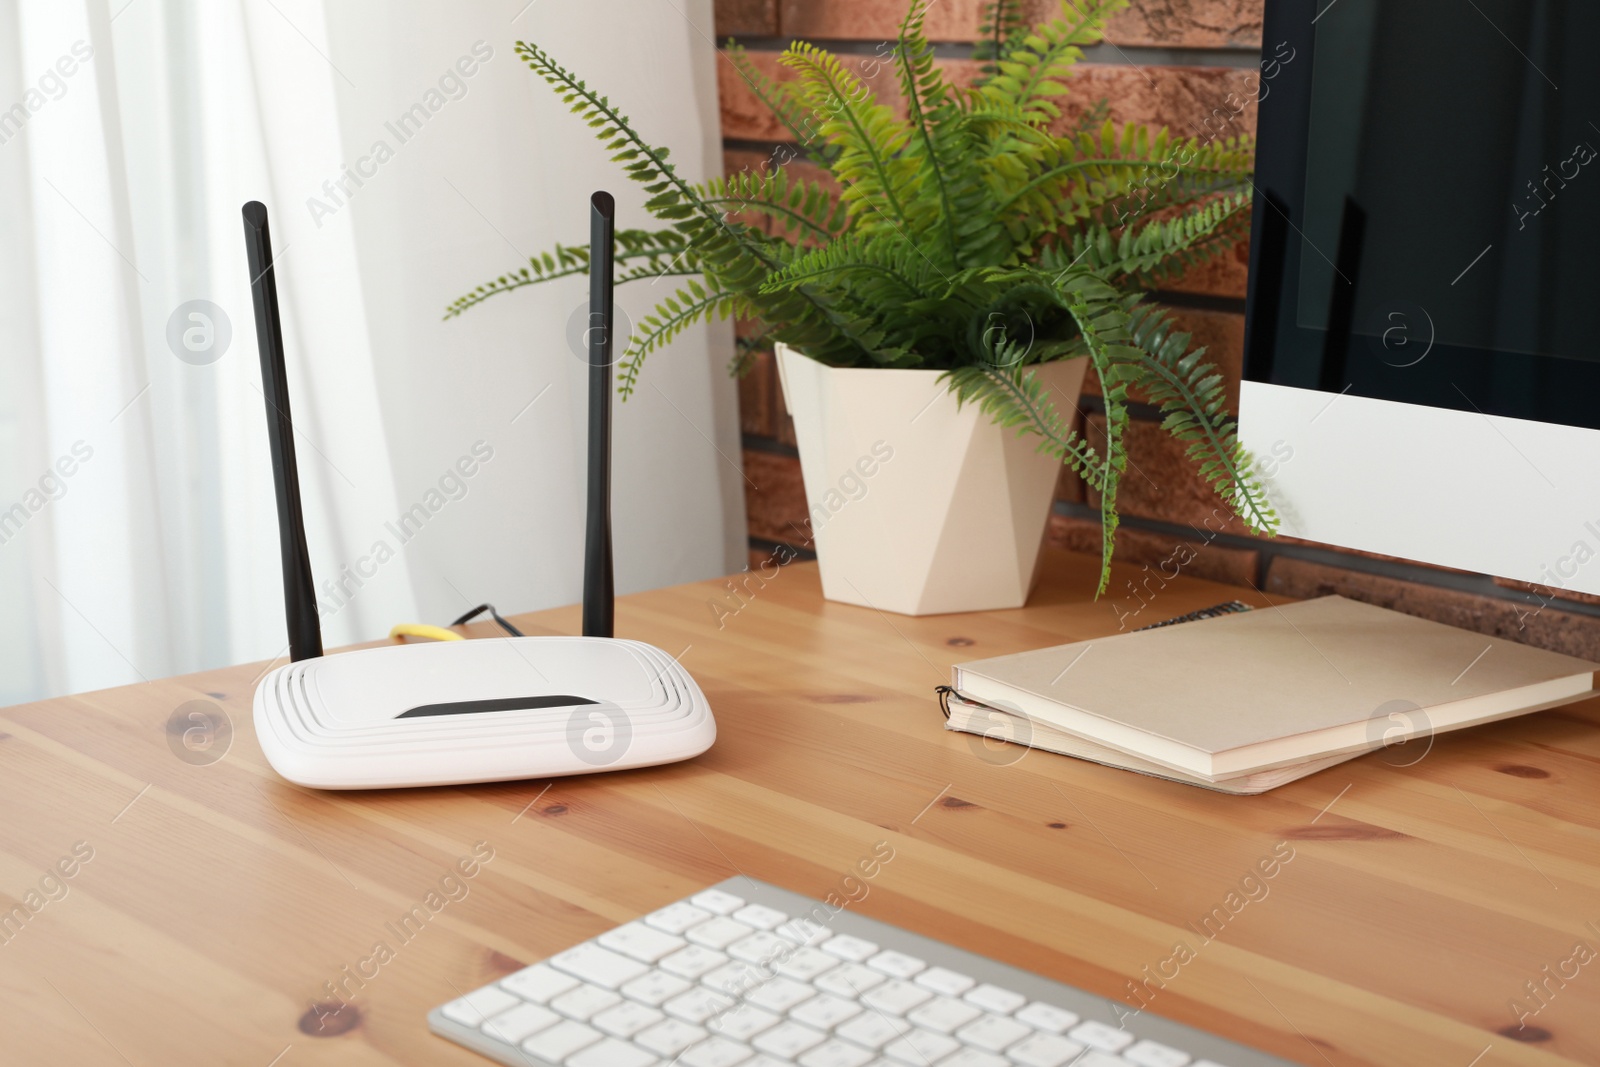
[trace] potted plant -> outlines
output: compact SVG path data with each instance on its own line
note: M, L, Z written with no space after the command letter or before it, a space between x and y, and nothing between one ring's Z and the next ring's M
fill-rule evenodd
M516 51L601 138L627 176L651 194L646 207L667 228L618 232L619 282L676 275L689 279L640 323L619 363L621 395L631 395L647 355L695 321L735 315L759 321L777 347L780 376L794 421L825 593L831 598L909 614L1021 606L1031 586L1060 463L1070 465L1099 496L1102 518L1102 593L1109 579L1130 388L1164 412L1164 428L1185 444L1199 476L1253 529L1272 533L1277 522L1225 411L1221 377L1161 310L1142 301L1145 287L1235 243L1247 223L1252 150L1247 140L1188 140L1104 119L1104 105L1064 132L1060 102L1082 46L1101 39L1105 18L1128 0L1077 0L1052 20L1027 28L1014 0L989 5L975 84L956 86L936 64L922 28L925 0L913 0L891 61L906 113L903 118L833 54L800 41L780 57L792 79L770 80L732 45L728 59L840 190L791 176L783 165L691 185L609 100L532 43ZM561 245L452 303L447 318L501 293L585 271L588 248ZM1107 430L1096 448L1065 418L1089 369L1099 380Z

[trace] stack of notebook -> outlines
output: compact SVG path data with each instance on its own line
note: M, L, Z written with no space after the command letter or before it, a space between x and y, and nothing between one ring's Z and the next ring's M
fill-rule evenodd
M1230 793L1259 793L1381 747L1416 743L1419 752L1439 733L1566 704L1596 693L1599 665L1333 596L962 664L954 667L947 727Z

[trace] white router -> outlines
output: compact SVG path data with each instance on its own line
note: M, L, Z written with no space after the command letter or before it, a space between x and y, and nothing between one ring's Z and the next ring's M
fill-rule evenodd
M652 645L613 637L614 600L610 522L610 448L614 243L614 200L599 191L591 198L588 503L582 637L520 637L371 648L323 658L301 503L267 210L260 202L249 202L243 213L275 482L291 662L266 674L254 695L253 718L259 742L271 766L292 783L329 790L460 784L551 777L656 765L692 758L709 749L717 733L709 705L694 680L674 659Z

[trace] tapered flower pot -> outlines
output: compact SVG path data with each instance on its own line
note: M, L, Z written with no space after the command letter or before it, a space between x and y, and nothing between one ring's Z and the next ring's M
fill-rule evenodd
M811 525L826 598L908 615L920 615L1012 608L1024 605L1036 579L1040 552L1061 463L1037 450L1040 438L997 426L973 403L959 406L935 370L831 368L781 344L776 347L780 380L794 423ZM1059 410L1069 411L1077 402L1087 360L1080 358L1034 367Z

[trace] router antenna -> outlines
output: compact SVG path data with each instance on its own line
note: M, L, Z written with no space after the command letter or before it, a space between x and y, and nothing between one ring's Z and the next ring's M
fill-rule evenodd
M250 201L242 209L261 366L278 515L285 608L291 661L322 656L321 636L301 503L279 305L277 296L267 210L261 202Z
M589 318L586 333L589 374L589 416L586 543L583 600L583 636L609 638L614 637L614 593L610 501L611 405L613 349L614 198L601 190L591 197L590 283Z

